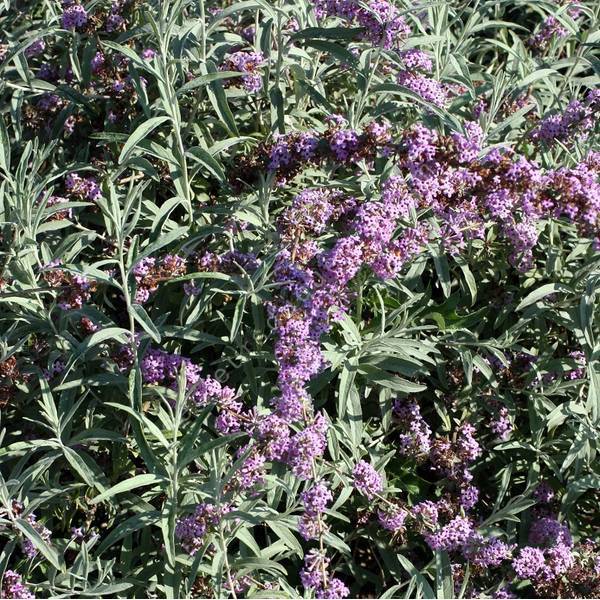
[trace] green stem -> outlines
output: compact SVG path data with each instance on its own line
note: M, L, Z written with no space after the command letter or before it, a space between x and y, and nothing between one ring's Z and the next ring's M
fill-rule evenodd
M222 523L219 526L219 538L221 549L223 553L224 561L228 583L232 597L237 600L237 596L235 592L234 583L228 558L227 549L223 533Z
M360 328L361 323L363 307L363 283L364 282L360 281L358 287L358 291L356 305L356 323Z
M199 0L199 7L201 23L200 29L201 41L201 57L203 62L207 61L206 60L206 21L204 0Z

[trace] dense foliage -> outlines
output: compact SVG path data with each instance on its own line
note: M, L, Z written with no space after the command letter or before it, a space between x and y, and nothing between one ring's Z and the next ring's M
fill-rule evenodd
M600 4L594 0L280 0L210 1L5 0L0 7L0 430L0 598L64 597L505 598L600 597L600 366L597 292L600 288L600 156L596 126L600 105Z

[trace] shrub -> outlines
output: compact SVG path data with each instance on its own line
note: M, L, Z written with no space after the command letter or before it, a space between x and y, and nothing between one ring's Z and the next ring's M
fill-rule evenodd
M596 293L600 285L600 154L597 149L599 8L593 0L411 2L407 0L137 1L32 0L0 8L0 189L2 261L0 285L1 357L0 597L315 597L319 598L592 597L600 596L599 495L600 374Z

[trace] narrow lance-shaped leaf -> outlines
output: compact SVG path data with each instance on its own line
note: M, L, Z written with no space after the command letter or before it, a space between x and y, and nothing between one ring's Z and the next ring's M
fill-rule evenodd
M121 164L126 161L138 144L143 140L155 129L160 125L171 118L167 116L161 116L149 119L138 126L125 143L120 153L118 162Z

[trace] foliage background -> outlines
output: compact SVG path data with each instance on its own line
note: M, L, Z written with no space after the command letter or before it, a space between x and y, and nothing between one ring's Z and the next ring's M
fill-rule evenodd
M559 3L541 1L395 2L412 31L401 47L425 50L433 60L433 78L450 89L447 103L438 107L395 81L398 52L362 39L357 24L334 18L317 19L309 1L286 1L85 3L89 21L84 27L64 28L58 1L5 2L0 7L0 145L2 410L0 572L11 569L40 597L297 597L305 594L298 575L311 543L297 534L302 492L308 486L281 463L268 464L262 482L232 498L229 483L245 462L235 452L249 441L246 434L218 432L211 409L190 408L181 368L178 386L148 385L140 368L150 347L185 356L263 415L277 395L276 324L266 307L282 293L273 268L282 243L278 219L297 193L312 187L339 188L361 200L376 195L394 168L394 158L316 163L282 183L260 164L238 178L244 157L257 157L278 132L326 131L328 115L343 114L351 129L362 130L370 121L385 122L398 140L417 122L444 134L464 131L465 123L477 120L484 133L483 151L507 146L546 169L574 167L598 146L594 120L552 144L537 143L530 134L545 116L559 114L598 85L598 3L581 1L576 19ZM363 458L385 477L385 498L410 505L440 498L445 487L423 464L399 453L394 399L413 397L436 435L455 435L460 422L473 423L482 452L472 470L481 495L474 519L481 532L523 547L536 509L535 489L544 481L556 492L554 511L576 541L598 540L600 383L597 308L600 254L568 218L540 219L532 267L522 272L510 262L511 245L490 220L484 239L472 239L455 254L435 238L392 279L382 281L365 268L349 284L353 294L346 315L321 338L327 365L309 384L315 408L328 414L327 448L318 473L330 483L334 498L326 517L332 529L322 539L335 571L355 597L407 597L492 596L508 582L520 597L575 594L567 588L541 589L515 576L510 564L483 574L452 554L431 551L417 531L396 535L378 525L372 502L353 489L352 468ZM257 256L258 268L188 269L159 279L147 302L140 303L135 268L145 257L221 255L232 249ZM185 552L175 528L201 501L235 505L214 527L195 556ZM260 89L248 92L226 58L237 49L261 51ZM550 14L567 30L537 50L528 43ZM512 431L503 441L489 429L500 405L507 407ZM80 304L68 296L83 280L96 282ZM67 188L68 174L95 181L94 188ZM92 60L101 50L114 69L94 72ZM593 598L593 567L587 564L591 587L576 592ZM112 13L122 15L113 32L106 29ZM323 243L331 245L339 234L330 227ZM48 280L53 267L61 266L59 282ZM43 64L57 73L42 77ZM473 116L482 97L487 107ZM42 51L27 51L44 39ZM38 549L28 557L24 543ZM51 204L53 194L67 201Z

